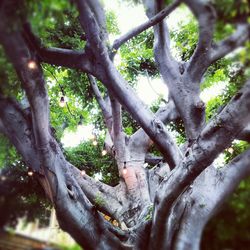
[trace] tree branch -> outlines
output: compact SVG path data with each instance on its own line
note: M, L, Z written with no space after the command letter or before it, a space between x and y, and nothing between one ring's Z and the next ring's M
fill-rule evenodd
M146 154L147 151L149 147L153 142L152 140L146 133L143 129L138 129L130 138L130 144L133 144L133 146L138 148L136 149L142 153ZM159 108L157 112L156 111L155 116L165 124L176 119L179 115L175 107L175 106L174 102L170 99L166 106L164 107Z
M199 84L201 78L207 68L209 64L208 59L209 61L209 54L211 47L213 36L214 27L216 14L214 9L212 5L205 1L199 0L185 0L185 2L191 10L197 19L199 24L199 37L197 47L188 64L187 70L190 74L192 80Z
M237 136L236 138L239 140L243 140L249 142L250 142L250 124L248 124Z
M230 36L214 46L215 47L211 50L210 63L210 64L222 58L237 48L241 46L249 39L250 35L250 25L245 23L239 23L238 22L236 31Z
M109 215L114 219L115 219L120 222L121 212L123 208L121 204L119 202L116 195L115 190L115 189L90 177L86 174L82 174L81 171L72 166L71 168L73 173L74 173L76 179L84 193L88 198L91 202L93 204L97 207L97 209L105 214Z
M163 22L159 24L154 26L154 51L155 59L158 65L159 70L164 80L164 83L168 86L169 94L173 100L180 115L184 122L187 137L191 142L198 136L201 130L205 123L205 108L204 104L199 97L200 91L199 85L191 79L190 74L187 70L188 63L178 62L172 58L170 51L170 38L168 32L168 28L166 23ZM155 13L155 9L160 10L165 2L161 1L157 1L153 2L148 0L144 0L145 7L147 10L147 14L149 18Z
M7 137L16 148L18 152L22 155L24 160L28 166L36 172L40 172L40 165L39 160L37 160L38 155L37 154L34 146L35 142L32 128L31 119L23 112L18 103L13 100L9 98L6 98L0 95L0 106L5 108L0 112L0 124L2 124L1 128L1 132Z
M0 41L2 44L6 53L13 65L19 77L26 92L27 97L29 101L32 115L32 123L36 141L37 146L42 148L48 144L50 136L49 127L49 115L48 98L44 80L42 70L40 66L27 46L20 32L16 31L9 33L8 34L1 24L1 32ZM30 67L30 63L32 63L32 67ZM3 22L8 21L8 18Z
M176 248L182 248L183 244L190 246L191 249L199 249L202 232L206 224L209 220L215 214L228 198L241 181L243 179L250 175L249 161L250 159L250 151L248 150L235 158L231 162L221 169L216 169L211 165L196 178L192 185L178 200L177 204L180 203L185 204L186 208L177 233L174 240L177 243ZM173 206L171 218L175 217L176 205ZM168 231L173 231L174 223L170 227L170 222L168 222ZM164 241L172 242L171 241L170 237ZM191 201L191 207L186 201Z
M171 171L171 175L166 179L164 179L159 188L155 201L155 212L157 215L153 222L153 228L151 235L151 241L152 247L156 247L158 242L162 242L160 238L165 230L165 223L162 223L168 216L172 205L174 201L183 191L205 168L209 166L222 150L226 148L240 131L249 123L250 119L249 108L250 110L250 102L249 98L250 94L250 79L245 85L235 96L226 107L222 110L220 114L216 117L204 128L199 137L186 152L184 160L180 163L178 167ZM240 119L241 123L238 122Z
M107 39L106 30L104 25L100 19L100 17L103 13L103 18L105 15L102 9L98 0L94 0L94 4L89 0L77 0L76 3L79 13L79 17L80 23L86 35L88 43L90 46L94 55L100 54L107 53L107 47L102 45L106 44ZM101 15L97 14L101 12Z
M167 24L165 20L163 20L157 24L153 26L155 39L154 40L154 46L155 54L162 53L164 56L165 62L168 66L167 69L167 73L173 75L176 69L176 62L174 58L172 56L170 50L170 39L169 32ZM149 18L153 18L157 13L162 11L165 4L164 0L157 1L143 0L146 9L146 13L148 17ZM156 57L156 61L159 65L161 63L161 59L158 57ZM178 5L178 1L176 4Z
M102 96L102 95L99 89L96 81L94 77L88 74L88 77L93 91L95 95L95 97L101 109L105 122L106 125L110 134L112 134L113 118L112 114L111 107L109 107L107 102L106 102Z
M134 28L114 41L111 51L112 51L112 53L111 57L115 56L114 55L120 47L123 44L132 38L136 36L147 29L155 25L161 21L173 11L174 11L176 7L180 4L180 0L177 0L162 10L157 14L144 23Z
M92 249L109 249L111 244L115 249L123 249L124 247L117 235L110 231L111 225L98 213L82 191L76 180L70 172L69 167L56 140L49 133L49 124L48 99L41 68L33 54L29 49L20 32L15 17L12 21L13 16L7 16L7 13L17 13L11 8L15 8L13 4L7 4L5 0L2 7L2 20L0 24L0 40L7 54L14 66L21 80L30 104L32 116L32 125L38 150L37 151L43 172L43 176L39 176L44 188L48 190L49 195L55 207L60 226L65 230L70 233L79 244L85 248Z
M89 56L86 52L70 50L71 49L53 48L47 48L42 45L40 38L37 37L32 31L31 27L29 23L25 23L23 26L23 34L26 41L30 49L34 51L37 55L40 61L50 64L58 66L67 67L69 68L80 69L85 72L89 72L88 73L92 71L92 64L89 58Z

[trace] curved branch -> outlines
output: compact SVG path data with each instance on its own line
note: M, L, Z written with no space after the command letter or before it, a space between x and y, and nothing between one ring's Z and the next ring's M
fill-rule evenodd
M35 172L40 172L40 164L37 153L34 146L35 143L33 131L32 129L31 118L26 115L25 114L17 102L9 98L6 98L0 95L0 107L4 107L0 113L0 124L2 124L1 128L1 132L7 137L16 148L19 153L23 156L23 158L29 168L30 167Z
M116 39L113 44L112 49L111 48L112 53L111 57L113 57L122 44L123 44L132 38L136 36L147 29L155 25L161 21L172 12L177 8L181 1L179 0L177 0L162 10L157 14L144 23L136 27L120 37L121 38Z
M240 91L221 112L221 113L204 128L199 137L186 152L184 160L180 163L178 167L173 170L168 178L163 180L159 188L155 201L155 212L157 215L153 222L154 229L151 234L151 242L153 248L161 241L161 235L165 235L165 227L163 222L168 216L172 205L175 200L183 191L205 168L209 166L222 150L226 148L240 131L249 123L250 119L249 108L250 110L250 102L249 98L250 94L250 79ZM241 123L238 122L240 119Z
M76 3L80 15L79 17L80 23L86 35L88 43L91 47L93 55L107 53L107 47L103 45L106 44L107 38L106 31L105 27L100 19L104 17L105 15L101 17L98 13L102 12L103 10L100 5L100 3L98 0L94 0L94 4L89 0L77 0Z
M77 169L73 166L71 166L72 172L73 172L76 179L84 193L88 198L91 202L93 204L97 207L97 209L105 214L110 215L110 216L120 222L121 212L123 208L121 204L119 202L116 195L115 189L111 187L92 178L86 174L82 174L80 170Z
M250 174L249 162L250 158L250 149L235 158L231 162L221 169L216 169L212 166L209 167L198 176L189 189L180 197L179 202L187 205L178 231L173 243L179 249L184 249L187 245L192 249L199 249L202 232L206 224L209 220L217 212L239 184L241 180L249 176ZM172 218L174 217L175 205L172 211ZM173 230L173 228L169 228L169 232ZM171 239L167 240L171 242Z
M154 26L154 53L155 59L158 65L159 70L164 80L164 82L168 87L170 95L173 100L180 115L184 122L186 134L188 139L192 141L198 136L201 130L205 123L205 108L204 104L199 97L200 91L199 85L194 81L190 75L190 73L187 69L188 63L178 62L172 58L170 51L170 38L168 32L167 23L163 22ZM147 10L147 14L149 18L152 16L156 9L160 10L165 1L155 1L155 2L147 0L144 0Z
M236 31L230 36L219 43L215 45L211 52L210 61L210 63L212 63L222 58L237 48L241 46L249 39L250 35L250 25L245 23L239 23L238 22Z
M32 31L31 27L29 23L25 23L23 26L23 34L26 41L30 49L37 54L37 56L41 62L42 62L58 66L66 67L76 69L80 69L85 72L89 72L88 73L92 71L92 64L87 53L83 51L76 51L68 49L56 48L47 48L41 44L41 39L36 36Z
M141 153L147 154L146 153L148 149L148 148L153 142L143 129L138 129L130 138L130 144L133 144L134 147L137 147L137 150L142 152ZM164 107L159 108L157 112L156 111L155 116L165 124L169 123L171 121L176 120L179 115L175 107L175 106L174 102L170 99L166 106Z
M39 64L36 60L33 53L29 49L26 44L21 33L17 31L13 31L10 33L6 32L5 27L1 25L0 29L1 31L0 41L2 44L6 53L13 65L21 81L30 105L32 116L32 124L35 135L36 143L38 147L42 148L49 143L50 134L49 129L49 106L47 92L43 75L42 70ZM8 22L8 18L5 19L3 23ZM28 65L32 62L32 66Z
M209 64L208 62L213 36L216 13L212 5L205 1L199 0L183 0L188 6L191 10L197 19L199 24L199 36L198 43L196 49L193 54L188 65L187 69L190 74L191 78L197 83L199 83L202 76L206 69Z

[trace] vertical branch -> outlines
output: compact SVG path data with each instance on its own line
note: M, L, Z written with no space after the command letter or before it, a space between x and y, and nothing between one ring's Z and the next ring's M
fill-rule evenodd
M125 137L125 133L123 132L122 115L121 106L119 102L111 95L110 94L111 98L112 115L113 117L113 133L116 158L118 162L118 166L119 170L122 166L123 168L123 163L126 162L126 152Z
M113 119L112 113L109 101L105 101L98 87L97 83L95 79L92 75L88 74L88 78L89 80L96 99L102 112L105 122L106 125L110 134L111 135L112 135Z
M199 24L199 34L198 43L194 52L188 64L187 70L190 74L192 80L198 84L199 84L202 76L209 65L210 65L209 61L210 53L212 42L213 37L216 14L213 6L206 1L198 0L186 0L184 1L191 10L197 19Z
M178 62L172 58L170 51L170 38L168 32L168 28L166 22L162 22L154 27L154 33L155 37L154 42L154 50L155 58L162 76L169 89L170 96L174 101L177 109L180 115L184 122L186 132L188 139L193 140L198 136L201 130L205 123L205 107L199 96L200 92L199 84L196 83L192 77L190 71L187 70L188 63L182 62ZM160 11L164 5L164 1L147 1L145 0L144 3L147 9L147 14L150 19L154 15L155 11Z

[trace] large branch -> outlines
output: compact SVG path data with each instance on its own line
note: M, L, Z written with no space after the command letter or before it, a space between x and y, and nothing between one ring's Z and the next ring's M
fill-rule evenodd
M83 192L76 179L71 173L70 168L62 153L60 148L54 138L49 133L49 124L48 99L41 68L37 61L36 61L24 40L22 35L18 29L18 26L13 29L13 25L17 25L16 21L13 17L6 14L12 11L8 8L13 8L13 5L8 5L6 0L2 11L5 11L0 26L0 41L16 70L24 88L30 104L32 117L32 128L34 132L38 155L43 172L40 180L44 187L47 187L49 195L56 209L57 217L62 228L70 233L81 246L90 249L107 249L112 245L118 249L123 249L122 243L117 235L115 235L112 229L112 225L105 221L95 208L89 201ZM31 57L33 59L31 68L30 61Z
M40 38L37 37L32 31L31 27L29 23L25 23L23 26L23 34L26 41L30 49L34 51L37 55L40 61L43 62L54 65L58 66L69 67L67 68L79 69L83 70L85 72L91 72L92 70L92 64L89 55L84 51L76 51L68 49L56 48L47 48L43 45L42 44Z
M1 25L0 30L1 30L0 41L2 44L6 53L13 65L22 83L23 88L25 89L26 95L29 101L32 115L32 124L35 135L36 143L39 148L42 148L49 143L50 134L49 131L49 115L48 98L42 71L41 67L35 59L33 54L29 50L25 42L21 33L17 31L14 31L10 33L5 29L4 25ZM33 67L28 66L32 62Z
M204 113L205 109L204 105L199 96L200 94L200 89L198 84L191 79L190 73L187 69L187 63L181 62L176 62L172 57L170 53L170 39L168 33L167 23L163 22L154 26L154 54L158 67L163 79L169 90L169 94L173 100L179 113L181 117L184 122L186 133L188 139L193 140L198 136L205 122L205 117ZM145 0L144 3L147 10L147 14L149 18L155 13L155 9L159 11L162 7L164 1L151 1Z
M179 200L182 203L187 204L187 201L191 201L192 205L186 206L184 211L179 229L174 241L177 243L176 248L180 249L187 244L192 249L199 249L202 232L206 224L213 215L217 212L239 184L241 180L249 176L250 172L249 162L250 158L250 152L249 150L238 156L230 163L221 169L216 169L212 166L211 166L201 173L201 175L197 177L191 188L186 191ZM174 207L172 211L176 211Z
M172 57L170 47L170 37L168 27L166 20L162 20L162 21L153 26L155 39L154 40L154 47L155 53L160 53L164 54L164 58L165 62L168 66L167 69L167 73L172 75L175 73L176 67L178 67L177 63L176 65L176 60ZM163 10L165 3L163 0L157 1L144 0L145 10L146 8L146 13L149 19L153 18L159 11L159 13ZM156 61L159 65L161 63L160 59L156 57Z
M177 0L162 10L157 14L144 23L130 30L130 31L123 35L119 38L115 40L113 45L112 48L112 54L114 55L116 52L120 47L123 44L132 38L136 36L147 29L155 25L161 21L173 11L174 11L176 7L181 3L179 2L181 1Z
M196 0L186 0L184 1L191 10L197 19L199 24L199 35L197 47L188 64L187 70L190 74L192 80L199 84L201 78L206 69L209 64L209 55L211 47L213 36L215 20L216 15L212 5L208 1Z
M155 114L155 116L165 124L169 123L170 121L174 121L179 115L177 111L174 103L172 99L170 99L168 103L164 107L160 107ZM130 138L131 143L132 142L146 152L152 141L149 136L147 136L146 132L142 129L141 128L135 132Z
M153 229L151 235L151 241L152 247L161 247L157 242L162 242L161 238L165 233L165 223L163 222L168 216L172 205L174 201L183 191L205 168L209 166L222 150L229 146L232 141L250 121L250 116L249 112L250 106L250 79L243 88L235 96L226 107L222 110L220 114L211 121L203 130L200 135L190 148L186 152L184 160L179 165L179 166L172 171L170 176L161 183L155 201L155 209L154 213L157 215L153 222Z
M203 230L209 220L221 207L238 185L240 181L250 175L249 161L250 157L250 151L248 150L237 157L223 168L217 169L212 165L211 165L197 177L193 183L180 196L171 209L171 215L168 217L166 225L167 230L167 234L164 239L164 247L167 249L177 248L178 249L185 249L187 246L191 249L199 249Z
M80 186L84 193L88 198L91 202L93 204L97 207L97 209L105 214L109 215L113 218L120 222L121 212L123 208L121 204L118 201L116 193L114 188L98 181L92 178L86 174L84 174L79 170L72 166L72 171L74 174Z
M55 141L51 142L52 148L49 149L53 156L49 156L53 165L49 166L55 175L47 173L50 184L56 186L53 188L48 187L48 182L44 177L44 171L41 171L40 153L34 146L34 137L30 119L24 113L17 103L9 98L0 97L0 106L4 108L0 114L0 123L4 125L2 128L4 133L22 156L26 164L34 171L34 175L40 182L43 186L48 196L54 203L62 225L66 231L71 231L73 236L79 243L88 247L88 249L94 249L99 243L95 240L91 241L91 231L89 235L89 228L84 226L94 222L92 233L97 236L101 238L110 237L110 240L116 242L118 248L121 247L119 242L113 234L113 232L105 232L113 229L110 224L108 226L101 216L97 215L97 211L95 209L85 197L85 195L91 200L92 204L96 203L95 199L99 191L102 198L105 198L105 203L103 203L101 209L111 215L119 217L119 210L122 208L115 198L114 192L112 188L94 180L87 176L81 178L80 172L64 160L61 150ZM77 187L77 183L73 183L79 180L81 189L84 191L84 195ZM84 202L79 205L75 206L75 201ZM67 226L67 220L70 220L70 230ZM83 213L85 220L79 220L82 215ZM110 205L114 204L117 211ZM105 239L103 244L108 244ZM71 178L75 175L75 181ZM80 217L74 218L75 214ZM86 233L86 238L82 236ZM62 216L59 215L62 211ZM110 203L107 201L113 201ZM79 226L79 232L77 228Z
M210 63L212 63L222 58L237 48L243 45L249 39L250 35L250 25L245 23L239 23L238 22L236 31L230 36L219 43L215 45L211 52L210 61Z
M138 121L143 128L156 143L156 144L169 160L169 164L174 167L182 157L177 147L165 129L163 124L159 120L155 119L150 111L146 109L132 89L117 71L110 59L106 45L106 42L101 39L100 29L97 24L95 17L87 3L79 0L77 3L80 15L80 21L88 39L93 53L96 59L96 71L94 74L107 88L115 97L131 114L134 119Z
M121 171L124 165L125 164L123 163L127 161L127 153L126 155L127 148L125 144L125 139L126 135L124 131L123 132L122 112L121 104L116 100L114 96L113 97L111 93L109 94L110 98L112 111L113 123L113 130L112 132L115 152L115 156L116 158L119 171Z
M84 52L80 52L67 49L55 48L47 48L43 47L38 50L39 59L43 62L53 65L71 68L76 69L80 69L83 71L88 73L92 71L92 67L88 54Z
M93 55L97 53L100 54L107 53L107 47L102 45L104 44L102 43L106 43L107 39L106 33L105 26L100 24L100 15L98 15L102 12L104 17L105 15L103 11L103 10L98 0L95 0L95 4L93 5L90 0L77 0L76 3L80 15L79 17L80 23L86 35L87 40L88 44L91 48L93 53Z
M242 132L238 134L237 137L238 140L243 140L249 142L250 142L250 124L249 124L241 131Z
M35 143L33 131L30 117L26 115L20 107L17 102L9 98L6 98L0 95L0 107L2 107L2 111L0 113L0 117L1 131L10 141L16 148L18 152L22 155L24 160L29 168L33 169L36 173L40 171L40 164L37 153L34 146Z

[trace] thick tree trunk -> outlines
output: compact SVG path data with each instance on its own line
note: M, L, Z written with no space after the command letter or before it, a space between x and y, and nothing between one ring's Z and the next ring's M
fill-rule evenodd
M178 0L162 11L165 1L144 1L150 21L121 38L118 42L117 48L124 42L154 22L154 38L155 58L162 76L170 91L170 100L165 109L153 114L138 98L133 90L117 70L112 61L113 52L109 52L103 9L97 0L76 0L80 22L86 35L87 43L84 53L55 48L45 49L37 45L30 29L21 25L22 21L14 9L13 2L4 0L1 4L0 40L21 81L30 105L29 112L25 113L17 102L0 95L0 106L5 107L0 113L0 132L6 135L22 156L27 165L33 170L50 200L55 207L60 226L71 235L85 249L146 249L150 250L177 249L199 249L200 239L205 225L242 178L249 174L248 166L250 151L246 151L221 170L217 170L211 165L214 159L239 135L247 137L247 126L250 120L250 80L217 116L205 126L205 108L199 97L201 78L209 65L246 41L247 37L244 33L250 26L246 24L240 25L234 34L212 48L213 31L215 16L213 7L201 0L184 0L199 22L199 38L196 49L188 62L178 62L172 57L170 49L170 38L167 25L161 18L179 5ZM120 177L119 185L113 188L94 180L86 175L82 176L79 170L66 161L60 147L51 134L50 127L48 96L41 66L40 60L52 64L79 69L90 74L89 79L97 100L101 108L109 133L109 146L111 153L115 157ZM185 150L184 155L163 124L179 116L184 122L188 142L184 145ZM157 146L168 164L162 162L149 171L143 167L151 141ZM129 137L123 131L121 104L125 107L142 128ZM92 75L101 80L108 90L109 100L105 101ZM101 212L109 215L120 223L120 228L114 226L103 218ZM28 67L30 60L36 66L32 68ZM241 38L237 40L239 33Z

